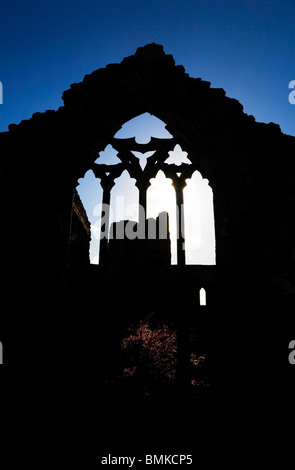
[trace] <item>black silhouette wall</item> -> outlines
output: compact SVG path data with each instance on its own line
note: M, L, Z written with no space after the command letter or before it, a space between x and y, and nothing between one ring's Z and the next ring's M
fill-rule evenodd
M176 66L173 57L164 53L162 45L149 44L118 64L111 64L86 76L81 83L73 84L63 95L64 105L57 110L34 114L31 119L9 127L9 131L0 134L1 160L0 166L2 213L3 226L1 232L2 294L6 307L1 319L8 346L7 360L19 361L20 344L32 350L27 361L34 363L38 349L38 361L51 361L53 348L62 362L62 354L55 345L68 343L67 326L73 303L69 298L69 244L71 229L73 195L79 178L83 176L125 122L145 112L151 113L166 123L167 129L190 156L203 177L207 177L213 190L216 234L216 264L212 286L212 329L222 326L224 335L223 347L234 354L245 340L257 346L251 357L260 352L259 334L267 329L266 337L279 342L281 337L275 333L293 325L295 285L295 241L294 205L295 197L294 171L295 138L283 134L278 125L259 123L243 112L243 106L237 101L226 96L224 89L211 88L210 83L188 75L182 66ZM84 312L79 321L84 329L95 296L97 314L102 322L108 312L101 311L100 296L101 274L80 278L79 269L75 293L79 306ZM200 278L196 285L196 293L203 283ZM186 298L180 301L185 307Z

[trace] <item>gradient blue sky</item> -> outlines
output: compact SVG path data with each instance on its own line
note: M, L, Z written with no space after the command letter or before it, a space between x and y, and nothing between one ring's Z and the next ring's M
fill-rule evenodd
M113 62L119 62L125 57L134 53L138 46L151 42L163 44L165 51L173 55L177 64L182 64L191 76L200 77L211 82L213 87L223 87L228 96L238 99L243 105L246 113L254 115L257 121L278 123L284 133L295 135L295 105L291 105L288 100L290 81L295 79L294 53L295 47L295 1L277 0L214 0L210 1L186 0L129 0L125 1L111 0L90 0L15 1L1 1L0 8L1 27L0 36L0 80L3 85L3 103L0 107L0 131L5 131L10 123L18 123L23 119L29 119L33 113L58 108L62 103L61 94L71 83L81 81L85 74Z

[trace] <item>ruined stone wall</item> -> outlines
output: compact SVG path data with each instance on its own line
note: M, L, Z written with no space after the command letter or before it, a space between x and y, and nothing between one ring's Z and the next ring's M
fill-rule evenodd
M168 130L191 157L204 178L208 178L214 194L217 272L216 293L220 311L224 308L237 318L242 318L244 314L256 316L274 309L273 305L283 304L289 313L294 306L295 264L295 229L293 211L295 195L293 180L295 138L282 134L278 125L257 123L253 116L246 115L240 102L227 97L224 90L211 88L209 83L197 78L188 77L182 66L176 66L173 57L165 54L162 47L153 44L138 49L135 55L124 59L121 64L111 64L86 76L81 83L73 84L63 95L64 105L59 110L33 114L31 119L9 127L9 132L0 134L1 156L0 168L1 198L4 203L6 226L2 231L2 267L9 274L5 290L17 291L19 295L11 304L18 313L29 305L34 318L42 312L47 325L60 322L66 282L73 192L77 183L124 123L139 114L149 112L165 122Z

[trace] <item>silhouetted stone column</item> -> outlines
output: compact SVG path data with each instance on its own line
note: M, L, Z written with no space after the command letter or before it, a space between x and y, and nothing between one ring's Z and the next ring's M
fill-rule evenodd
M138 248L139 264L142 266L144 266L146 262L146 238L148 234L146 219L147 220L146 214L147 206L147 190L150 183L144 178L136 181L136 185L139 190L139 208L138 231L138 237L139 239L138 244L139 250Z
M176 216L177 223L177 263L180 267L185 265L185 248L184 225L184 209L183 190L186 185L186 182L178 177L173 179L173 185L175 189L176 193L176 201L177 217Z
M145 237L146 214L147 206L147 190L150 185L150 182L145 180L146 179L140 179L142 180L137 180L136 185L138 187L139 191L139 232L144 239Z
M101 179L101 185L103 189L102 207L101 218L101 231L100 236L99 259L99 265L103 266L107 266L108 250L108 244L109 222L110 208L111 190L114 185L114 180L107 177Z

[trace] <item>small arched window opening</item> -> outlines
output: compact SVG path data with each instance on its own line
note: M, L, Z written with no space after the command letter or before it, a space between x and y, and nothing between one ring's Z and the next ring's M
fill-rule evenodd
M207 304L206 294L206 290L202 287L199 292L199 305L202 306L206 306Z

